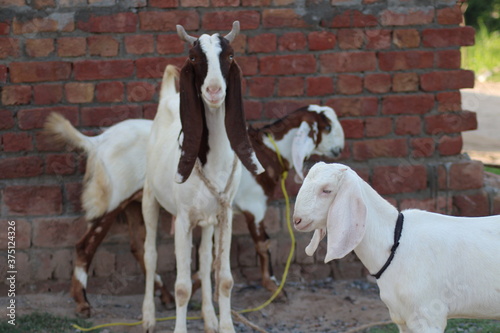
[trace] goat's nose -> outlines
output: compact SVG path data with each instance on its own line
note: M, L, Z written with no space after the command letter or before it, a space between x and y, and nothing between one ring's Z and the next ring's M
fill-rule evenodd
M208 86L207 89L206 89L209 94L214 95L220 92L221 91L221 87L219 86Z
M294 223L296 226L300 224L302 220L301 218L294 218Z

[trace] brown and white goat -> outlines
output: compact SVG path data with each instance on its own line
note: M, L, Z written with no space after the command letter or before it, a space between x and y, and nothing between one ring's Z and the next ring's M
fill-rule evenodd
M77 315L89 318L91 310L86 294L89 267L97 249L119 214L128 221L130 237L131 250L144 272L143 254L144 228L140 202L146 169L144 152L152 125L152 121L139 119L127 120L119 123L111 127L98 136L90 137L82 134L74 128L68 120L56 113L51 113L45 122L45 133L57 143L63 143L73 148L82 149L87 155L86 172L84 178L84 187L82 195L82 205L88 225L87 233L76 243L76 257L71 287L71 293L77 305L76 310ZM161 291L161 299L164 304L173 303L173 298L163 284L159 275L156 275L156 285Z
M147 151L147 167L143 195L143 213L146 229L145 253L146 287L143 305L143 327L148 332L153 331L155 324L155 307L153 298L154 284L157 257L156 240L158 217L160 205L175 216L175 248L177 275L175 286L176 316L175 333L187 332L187 307L191 294L191 265L192 231L195 226L202 226L202 237L199 252L201 260L199 272L202 286L202 313L206 332L234 332L231 311L230 297L233 284L229 259L232 229L232 204L241 176L241 163L255 175L264 171L251 147L244 117L241 87L241 72L235 60L231 43L239 32L239 22L234 22L232 31L224 37L204 34L198 38L187 35L182 26L177 26L179 36L190 44L189 56L180 72L180 103L177 109L174 104L160 105L153 124ZM212 301L211 275L213 239L215 234L215 267L216 289L220 313L220 322L217 318Z
M303 161L313 154L317 154L332 158L338 157L344 147L344 132L333 109L326 106L310 105L299 109L271 124L258 129L249 127L249 136L258 158L266 170L266 172L256 176L251 175L244 169L242 173L242 178L233 205L243 213L260 259L263 286L273 292L277 289L276 279L273 275L269 250L269 237L266 232L263 222L267 207L268 200L272 198L281 176L282 172L290 170L293 166L298 176L303 180ZM272 136L281 154L284 168L280 165L275 148L268 137L268 134Z

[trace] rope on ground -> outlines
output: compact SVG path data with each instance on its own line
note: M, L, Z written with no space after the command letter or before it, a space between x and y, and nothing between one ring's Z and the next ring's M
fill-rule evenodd
M253 323L243 316L241 315L237 312L233 310L231 312L235 319L240 322L244 324L258 332L263 333L268 333L268 332L257 325Z

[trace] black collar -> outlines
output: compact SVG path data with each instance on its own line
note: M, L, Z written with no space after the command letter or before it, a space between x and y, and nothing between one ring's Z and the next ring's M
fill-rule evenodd
M396 250L399 246L399 242L402 232L404 217L402 213L399 213L394 232L394 245L392 246L390 255L388 259L381 269L375 274L371 274L377 279L379 279L388 267L392 261L394 257Z

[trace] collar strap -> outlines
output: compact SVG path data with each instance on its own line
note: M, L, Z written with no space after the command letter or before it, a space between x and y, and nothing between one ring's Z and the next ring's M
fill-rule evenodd
M386 262L383 266L376 274L371 274L377 279L379 279L388 267L392 261L394 257L396 251L399 245L399 242L402 232L404 217L402 213L399 213L394 232L394 243L390 251L391 252L389 257Z

